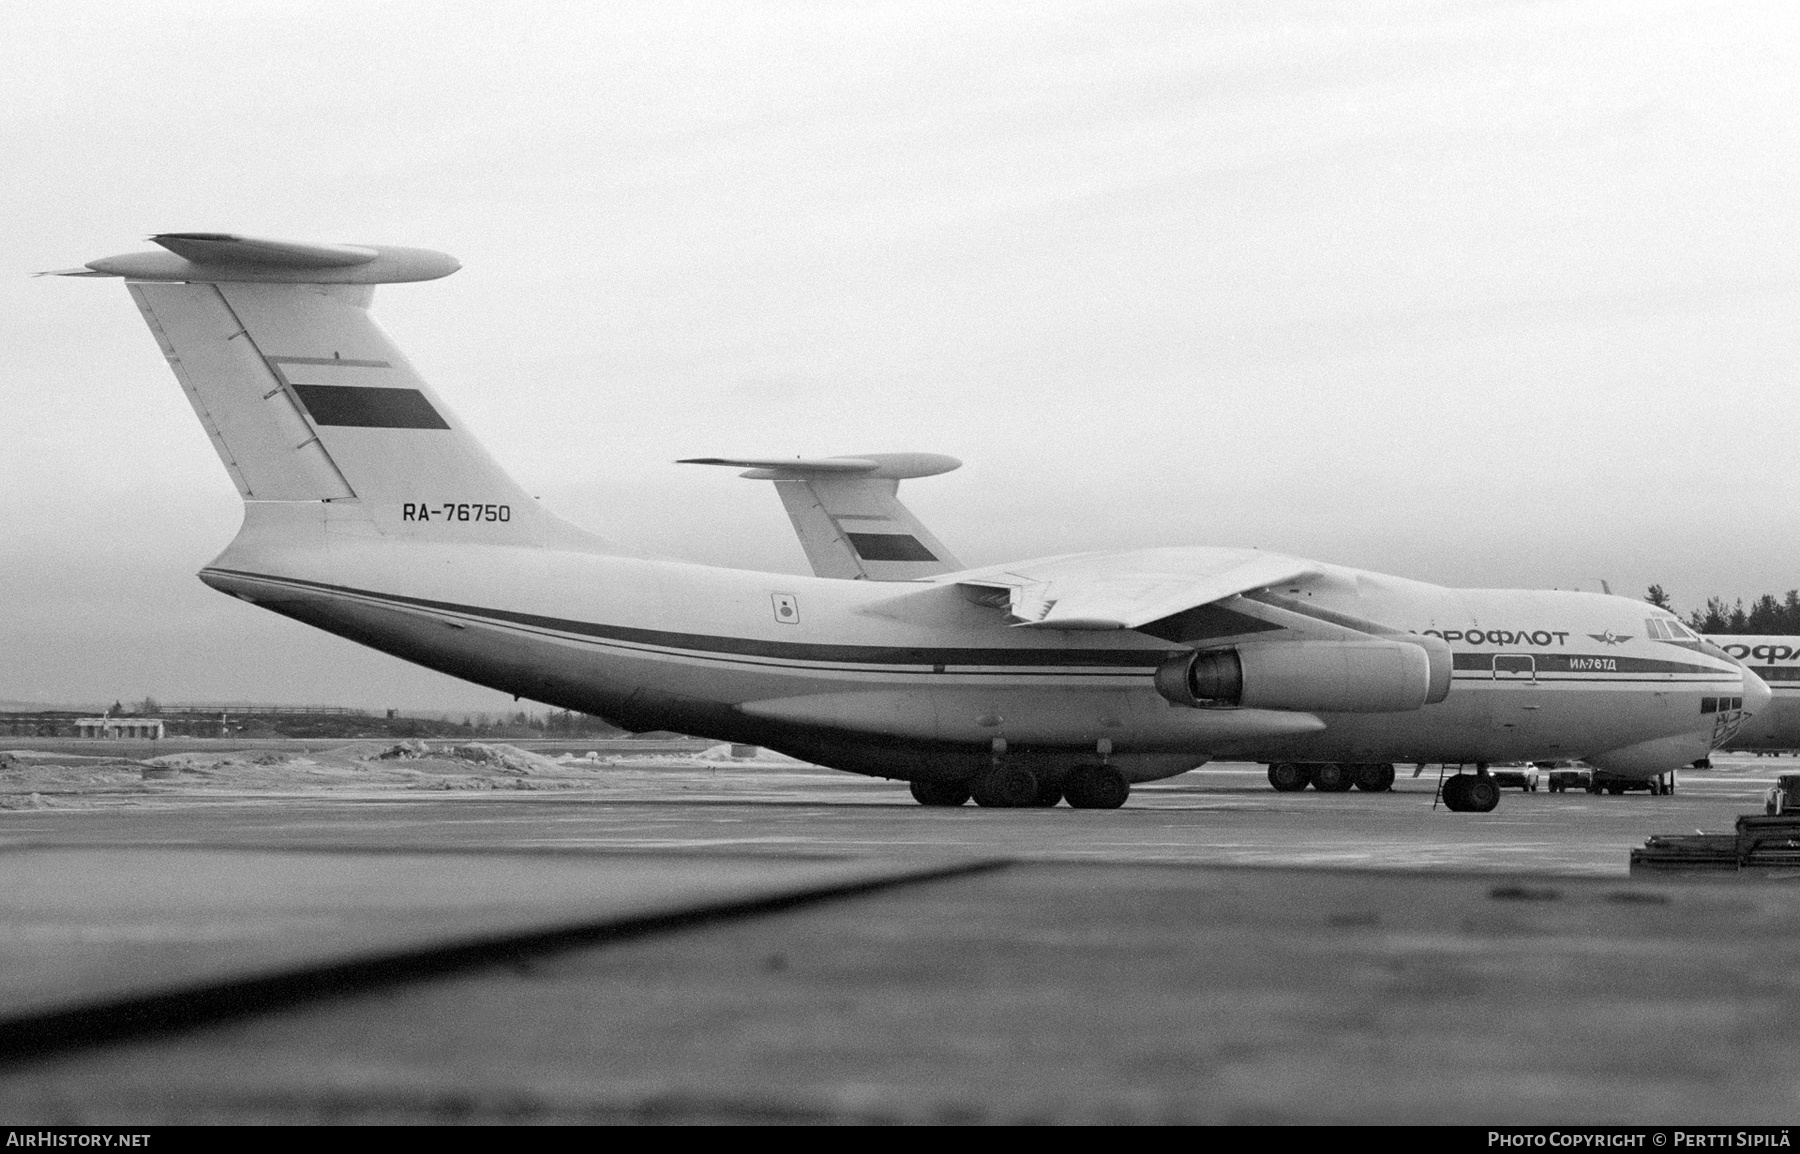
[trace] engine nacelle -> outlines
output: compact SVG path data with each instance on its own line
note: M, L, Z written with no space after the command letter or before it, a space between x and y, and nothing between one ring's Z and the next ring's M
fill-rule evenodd
M1316 712L1371 713L1412 711L1444 698L1448 691L1447 670L1434 670L1436 653L1420 644L1371 638L1366 641L1306 641L1247 644L1228 649L1204 650L1173 656L1155 671L1157 692L1174 703L1196 707L1239 707Z

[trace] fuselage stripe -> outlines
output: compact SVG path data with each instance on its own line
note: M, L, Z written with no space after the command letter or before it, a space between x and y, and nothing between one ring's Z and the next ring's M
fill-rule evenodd
M219 575L303 589L387 605L428 610L557 637L572 637L614 648L755 667L834 672L927 674L932 676L1142 679L1166 658L1168 651L1157 649L1134 650L947 648L829 645L701 635L600 624L374 591L300 579L221 569L209 569ZM1742 684L1729 671L1688 664L1644 661L1651 669L1541 673L1535 678L1461 668L1452 676L1456 684L1522 688L1553 684L1685 685Z
M1137 677L1151 672L1168 654L1164 649L1121 650L886 647L818 644L690 634L599 624L372 591L305 580L213 568L208 572L464 616L491 622L525 626L553 632L712 656L724 654L789 661L808 661L830 665L985 667L1097 668L1103 675L1124 666Z

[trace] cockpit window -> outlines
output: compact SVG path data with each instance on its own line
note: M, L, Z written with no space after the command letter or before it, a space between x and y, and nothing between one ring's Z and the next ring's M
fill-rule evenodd
M1700 639L1688 629L1676 620L1661 618L1652 618L1645 621L1650 639L1688 645L1697 645Z

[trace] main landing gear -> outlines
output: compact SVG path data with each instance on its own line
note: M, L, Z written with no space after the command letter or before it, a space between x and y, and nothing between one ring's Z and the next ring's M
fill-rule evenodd
M957 782L915 781L908 783L913 798L925 806L959 806L972 798L980 806L994 808L1049 808L1064 800L1074 809L1111 809L1121 807L1130 795L1130 783L1113 767L1103 764L1079 765L1065 774L1060 783L1046 774L1043 778L1026 767L1001 763L971 780Z
M1272 788L1282 792L1301 792L1309 785L1321 792L1345 792L1353 788L1371 792L1390 791L1396 776L1393 764L1312 763L1272 763L1268 769L1268 778Z
M1112 809L1121 807L1130 795L1130 785L1122 775L1111 766L1096 764L1079 766L1069 773L1064 785L1064 793L1071 807L1086 809Z
M967 782L911 781L909 785L912 795L920 804L928 806L960 806L970 799L971 791Z
M1500 797L1500 786L1488 775L1486 764L1478 764L1474 775L1458 773L1444 780L1441 787L1441 797L1446 807L1454 812L1490 812L1497 807Z
M1037 776L1022 766L1000 764L979 775L970 783L972 795L978 806L998 808L1023 808L1035 805L1039 789Z

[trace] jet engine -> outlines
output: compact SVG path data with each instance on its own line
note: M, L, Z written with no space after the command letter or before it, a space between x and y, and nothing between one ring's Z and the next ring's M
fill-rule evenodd
M1317 712L1370 713L1413 711L1448 695L1447 661L1433 661L1439 655L1423 644L1372 638L1368 640L1272 642L1179 654L1165 661L1154 674L1157 691L1172 703L1194 707L1243 707Z

